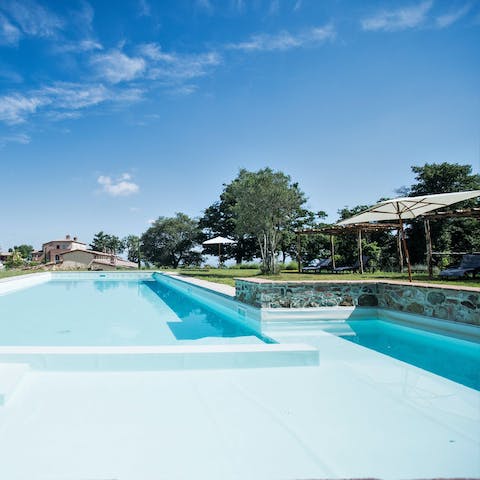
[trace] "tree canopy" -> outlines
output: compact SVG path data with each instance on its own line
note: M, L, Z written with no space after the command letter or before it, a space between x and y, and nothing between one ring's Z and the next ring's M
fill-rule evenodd
M265 168L256 172L252 172L242 169L231 188L236 200L233 210L235 217L235 231L241 235L250 235L256 238L259 246L262 262L262 271L270 274L276 271L276 253L284 231L288 230L303 213L301 209L306 200L304 195L296 183L292 183L290 177L282 172L276 172L269 168Z
M176 268L180 265L189 265L201 263L202 258L200 252L193 250L199 243L201 239L201 232L196 220L183 213L178 213L173 217L159 217L145 233L141 237L143 255L146 260L160 266L166 266Z

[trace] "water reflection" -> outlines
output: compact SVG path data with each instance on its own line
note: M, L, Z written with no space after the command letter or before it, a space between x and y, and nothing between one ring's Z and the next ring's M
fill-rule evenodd
M172 310L181 321L172 321L166 322L172 332L177 340L195 340L207 337L234 337L255 336L263 341L266 341L254 331L229 319L225 316L219 314L193 299L157 282L150 282L146 281L141 283L146 287L144 297L151 302L158 302L158 298L168 306ZM150 296L147 292L153 292L155 297Z

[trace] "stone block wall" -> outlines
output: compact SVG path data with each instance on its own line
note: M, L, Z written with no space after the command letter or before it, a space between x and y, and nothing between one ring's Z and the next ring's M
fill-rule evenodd
M417 314L469 324L480 325L480 289L466 289L414 284L367 281L333 282L274 282L258 279L251 280L241 279L236 279L236 299L242 302L258 308L305 308L346 306L363 307L377 307Z

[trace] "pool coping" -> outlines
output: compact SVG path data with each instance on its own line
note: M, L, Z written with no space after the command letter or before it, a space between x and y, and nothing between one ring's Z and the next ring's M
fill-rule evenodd
M319 280L315 279L309 280L273 280L261 278L245 277L234 277L234 280L238 280L265 285L266 284L272 284L276 285L283 284L300 284L298 285L319 284L385 284L407 286L412 286L428 288L432 288L453 290L472 291L477 293L480 292L480 287L474 287L459 285L450 285L442 283L409 282L384 279L346 280L337 279L327 280Z

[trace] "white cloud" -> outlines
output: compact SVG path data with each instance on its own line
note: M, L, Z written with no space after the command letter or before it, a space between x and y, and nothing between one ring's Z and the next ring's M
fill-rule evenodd
M133 80L143 74L146 67L146 63L144 59L139 57L130 57L118 50L114 50L108 53L95 55L91 60L92 64L96 70L98 75L112 83L116 83Z
M54 51L61 53L77 53L88 52L98 50L103 50L103 46L97 41L92 39L84 39L77 42L64 42L54 47Z
M28 97L18 94L14 94L10 95L7 95L0 97L0 120L11 125L23 123L28 116L36 112L39 107L45 104L45 100L40 97Z
M140 44L136 50L137 54L144 59L147 67L145 76L151 80L164 80L177 82L203 76L207 74L210 68L217 66L222 62L221 56L216 52L209 52L198 54L188 54L168 53L163 51L160 45L154 43Z
M140 187L135 183L131 181L131 175L127 173L124 173L114 180L109 176L99 176L97 179L97 183L102 186L102 191L107 194L113 196L126 196L138 193Z
M433 4L433 0L427 0L418 4L387 11L386 10L379 12L372 16L364 18L361 22L362 29L368 31L386 31L390 32L403 30L417 27L425 21L427 15Z
M247 41L227 45L226 49L240 50L248 52L257 51L284 51L296 48L301 48L317 44L334 39L336 34L333 26L330 24L320 27L315 27L297 34L293 34L286 31L281 32L277 34L261 34L253 36Z
M143 90L136 88L119 89L106 87L102 84L85 84L62 82L57 82L23 94L16 93L0 97L0 121L10 125L23 123L30 116L43 108L43 113L49 118L56 121L65 119L78 118L81 110L108 102L112 104L120 104L136 102L142 98Z
M26 144L30 143L31 139L27 134L21 133L17 133L19 134L14 134L1 137L0 138L0 148L3 148L7 143L11 143Z
M155 220L153 219L148 219L147 222L148 224L153 225L155 222Z
M25 35L43 37L48 37L55 36L58 30L62 29L64 25L64 21L55 14L33 0L7 0L1 3L1 7L4 11L19 27Z
M151 16L151 8L147 0L138 0L138 9L139 7L138 15L141 17L145 16L146 17Z
M0 13L0 45L16 45L21 37L21 33L19 29L8 20L5 16Z
M293 10L296 11L300 10L302 6L302 0L296 0L295 4L294 5Z
M441 15L436 18L436 24L438 28L445 28L451 25L459 20L468 13L471 7L471 4L466 4L461 8L446 14Z

